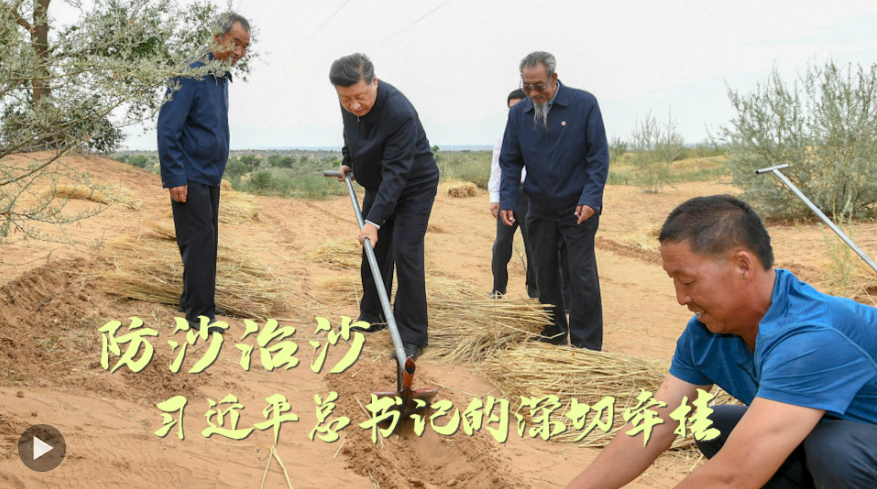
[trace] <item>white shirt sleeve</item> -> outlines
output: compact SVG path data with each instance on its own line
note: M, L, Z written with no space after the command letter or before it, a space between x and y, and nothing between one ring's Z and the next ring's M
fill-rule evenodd
M488 189L490 196L490 203L498 203L500 200L500 193L501 171L499 164L499 158L502 146L502 137L500 137L494 147L491 166L491 172L488 184Z

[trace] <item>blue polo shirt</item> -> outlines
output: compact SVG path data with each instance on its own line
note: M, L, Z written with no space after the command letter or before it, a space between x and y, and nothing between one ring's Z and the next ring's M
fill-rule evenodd
M599 214L602 210L603 191L608 173L609 153L602 117L596 98L591 93L562 85L558 82L558 89L550 104L547 129L534 123L534 104L528 97L510 109L499 161L501 170L500 201L501 209L516 209L521 171L526 162L527 177L523 188L530 201L530 213L537 217L554 217L573 214L577 205L588 205Z
M224 76L208 75L200 79L181 77L174 79L172 85L179 83L180 89L172 93L172 98L161 107L158 118L157 135L161 174L164 189L187 185L188 180L212 186L219 186L228 158L230 140L228 122L228 84L232 76L227 72ZM195 68L205 66L200 61L190 65ZM209 59L215 59L211 53Z
M670 373L681 380L697 385L716 384L748 406L755 397L827 411L828 417L877 424L877 309L846 299L823 294L785 270L777 269L771 304L760 323L754 352L750 352L742 339L735 335L712 334L696 317L692 318L678 341Z

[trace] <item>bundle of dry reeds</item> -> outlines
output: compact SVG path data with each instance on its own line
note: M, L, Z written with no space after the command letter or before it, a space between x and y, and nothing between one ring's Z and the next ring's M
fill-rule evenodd
M222 192L220 200L219 218L220 222L228 224L237 223L243 223L259 221L259 217L260 209L255 197L250 194L229 190Z
M425 351L425 358L453 363L464 362L479 362L504 350L527 340L542 330L549 320L545 307L532 299L504 299L500 300L482 299L484 293L467 282L428 274L426 281L429 316L429 347ZM325 278L319 282L320 289L329 296L335 305L340 301L354 306L361 295L361 286L358 277ZM389 355L392 351L390 335L382 334L368 336L366 350L378 356Z
M348 239L346 240L339 240L326 243L315 248L307 254L307 259L313 262L323 264L332 269L359 269L362 261L362 249L357 239Z
M456 198L464 198L476 196L478 195L478 188L473 182L459 182L453 181L447 183L445 192L448 196Z
M81 184L77 185L61 184L45 188L42 192L43 197L53 196L55 198L86 200L100 203L108 205L116 205L135 210L142 206L142 200L137 199L131 191L121 186L107 185L97 185L99 186Z
M220 188L223 193L227 192L228 191L233 191L232 183L227 180L223 179L222 179L220 184Z
M656 224L641 229L635 233L624 237L620 239L621 242L632 247L652 252L660 252L660 244L658 240L662 225Z
M662 382L668 369L667 362L628 355L549 345L535 342L528 342L489 358L483 365L486 376L501 389L506 398L513 404L522 396L537 397L557 395L564 411L554 411L553 420L562 417L573 398L592 406L607 396L615 397L615 416L612 430L606 433L596 429L578 443L583 446L603 448L624 425L622 413L637 406L637 398L644 389L654 394ZM551 439L563 442L574 442L580 435L579 431L569 430ZM676 439L672 449L686 449L693 446L693 437ZM729 403L733 398L722 392L713 402Z
M120 238L108 244L105 252L115 267L102 274L101 285L108 293L139 300L169 304L177 304L181 293L183 266L181 262L173 228L167 224L154 223L143 228L138 234ZM281 282L264 266L250 255L240 251L220 241L217 265L216 304L234 315L264 320L281 310L287 294Z

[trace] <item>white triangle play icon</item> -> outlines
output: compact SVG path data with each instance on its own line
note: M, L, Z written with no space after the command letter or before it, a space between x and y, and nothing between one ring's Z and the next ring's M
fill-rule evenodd
M53 447L47 444L36 437L34 437L34 454L33 459L35 460L53 449Z

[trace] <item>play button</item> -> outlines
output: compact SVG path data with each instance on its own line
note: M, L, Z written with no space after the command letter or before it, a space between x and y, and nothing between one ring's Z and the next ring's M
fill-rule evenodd
M62 463L66 453L66 443L60 432L50 425L41 424L32 426L26 430L19 440L18 449L20 459L29 469L40 472L46 472L52 470Z
M53 447L47 444L38 438L39 437L34 436L33 442L34 440L33 446L34 452L33 459L35 460L47 453L53 449Z

